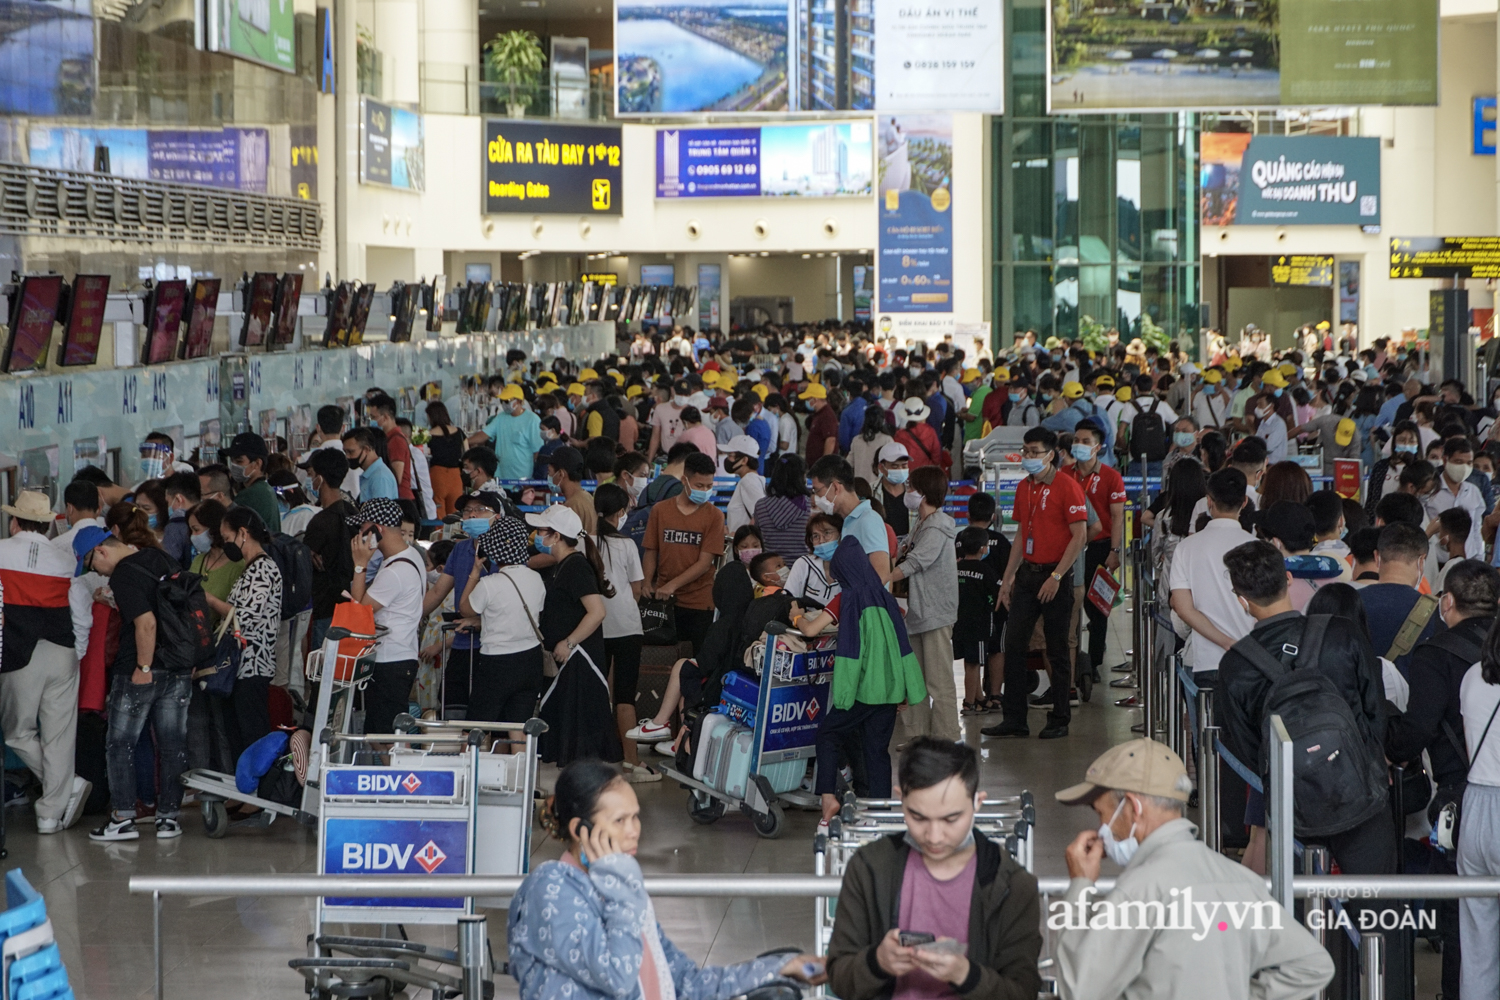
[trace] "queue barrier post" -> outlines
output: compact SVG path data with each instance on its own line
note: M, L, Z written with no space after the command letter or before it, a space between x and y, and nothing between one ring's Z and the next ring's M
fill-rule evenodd
M1361 1000L1385 1000L1385 951L1384 934L1377 932L1366 931L1361 933L1359 952L1361 968L1361 985L1360 994Z
M1173 654L1168 669L1168 675L1164 678L1167 693L1166 704L1166 730L1169 746L1180 759L1186 759L1186 742L1183 724L1183 691L1178 675L1182 667L1182 654L1178 652Z
M1323 897L1309 896L1304 903L1305 914L1304 925L1320 946L1327 948L1328 926L1327 914L1328 908ZM1313 875L1327 875L1330 867L1330 853L1325 845L1309 845L1304 848L1303 861L1304 870ZM1327 1000L1328 993L1326 987L1316 994L1313 1000ZM1312 919L1311 915L1315 911L1319 912L1320 919Z
M487 918L483 915L461 916L458 921L458 931L457 950L462 979L464 996L469 1000L481 1000L484 996L483 985L490 979L487 958Z
M1222 850L1222 835L1220 819L1219 784L1219 756L1217 750L1218 728L1215 723L1213 689L1205 687L1198 691L1199 800L1201 832L1205 845L1217 852Z
M1270 778L1267 797L1268 874L1271 882L1271 894L1290 914L1293 910L1292 887L1294 852L1293 745L1280 715L1272 715L1270 719Z
M1138 660L1138 696L1141 713L1140 732L1151 739L1156 736L1155 719L1158 697L1155 663L1155 650L1157 626L1155 619L1156 603L1153 583L1144 571L1145 554L1143 546L1140 557L1142 570L1137 601L1141 619L1141 648Z

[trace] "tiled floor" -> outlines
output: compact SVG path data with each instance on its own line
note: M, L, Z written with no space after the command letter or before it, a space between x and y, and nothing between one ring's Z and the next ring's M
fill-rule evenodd
M151 900L126 892L132 874L304 873L316 870L315 833L282 820L266 831L233 832L224 840L207 840L196 812L186 814L183 838L158 843L148 834L132 846L91 844L81 826L61 835L38 838L28 810L10 810L7 866L19 865L45 898L76 995L84 1000L151 997L153 989ZM287 998L303 995L300 976L287 968L287 960L304 954L311 925L311 904L295 899L176 898L164 903L165 995L173 1000ZM1036 793L1039 832L1036 854L1038 873L1063 874L1063 847L1078 830L1094 825L1092 811L1058 807L1050 792L1079 780L1089 762L1109 745L1127 739L1138 712L1113 707L1114 691L1101 687L1091 703L1076 709L1070 737L1056 741L981 741L977 729L999 717L967 720L968 737L982 751L982 787L997 794L1028 788ZM684 792L670 781L640 787L645 831L639 857L647 872L811 872L814 814L791 812L788 832L776 842L758 838L745 818L732 814L706 828L687 820ZM673 941L696 958L713 964L741 960L777 945L811 946L812 908L809 901L658 899L657 914ZM1106 664L1120 662L1129 616L1116 614ZM504 959L504 911L492 911L490 933L495 950ZM557 856L559 846L538 834L537 859ZM410 928L414 938L439 942L447 936L436 929ZM514 981L499 978L498 996L516 996ZM1033 733L1040 728L1041 712L1033 717Z

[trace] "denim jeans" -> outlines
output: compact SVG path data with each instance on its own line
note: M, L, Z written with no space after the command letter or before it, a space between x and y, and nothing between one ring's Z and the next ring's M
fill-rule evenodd
M137 797L135 759L137 743L148 719L153 725L159 751L161 784L157 815L174 819L179 814L183 789L179 779L186 766L186 737L191 688L191 674L157 672L149 684L135 685L128 674L117 674L112 678L107 704L109 718L106 751L112 810L120 817L133 817Z

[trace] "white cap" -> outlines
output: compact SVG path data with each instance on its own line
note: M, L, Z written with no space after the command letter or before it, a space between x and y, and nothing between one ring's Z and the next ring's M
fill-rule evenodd
M1358 382L1367 382L1369 377L1366 370L1362 368L1357 368L1351 373L1349 377Z
M909 452L904 445L892 442L883 446L878 453L878 460L885 462L895 462L909 459Z
M1201 373L1199 369L1193 362L1185 362L1179 366L1179 373L1186 375L1197 375Z
M759 446L757 441L749 435L743 434L733 437L718 448L721 453L735 453L744 455L754 458L759 458Z
M744 378L753 381L759 381L764 375L763 370L757 367L752 369L745 374Z
M579 539L583 533L583 526L579 515L569 507L563 504L553 504L540 514L532 513L525 514L527 523L534 527L549 529L566 538Z

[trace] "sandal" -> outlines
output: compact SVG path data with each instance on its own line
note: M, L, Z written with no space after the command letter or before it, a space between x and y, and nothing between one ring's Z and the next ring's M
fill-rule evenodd
M982 702L977 702L963 701L961 713L964 716L982 715L984 711Z

